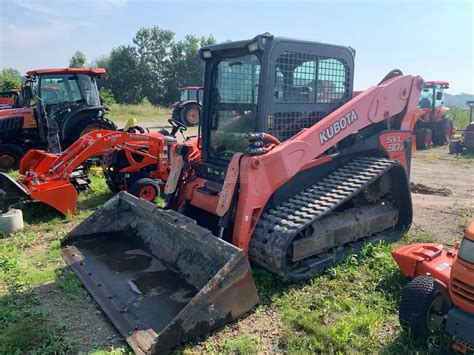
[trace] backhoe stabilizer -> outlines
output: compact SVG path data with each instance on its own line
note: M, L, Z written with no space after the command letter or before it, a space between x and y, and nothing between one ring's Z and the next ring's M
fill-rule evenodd
M259 301L248 260L242 250L212 235L210 231L199 226L193 220L173 211L160 209L155 205L137 198L122 191L111 199L92 215L66 235L62 242L63 256L96 301L136 353L150 353L163 352L193 337L204 334L233 320L253 308Z

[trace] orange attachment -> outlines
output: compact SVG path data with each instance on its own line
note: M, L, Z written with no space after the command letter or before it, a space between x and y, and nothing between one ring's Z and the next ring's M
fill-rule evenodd
M31 198L42 202L53 207L64 215L74 215L76 212L76 203L78 194L75 187L68 181L64 180L58 181L51 181L35 186L31 189Z
M116 149L124 150L130 165L120 171L125 173L138 171L145 166L156 165L156 173L161 180L166 181L168 177L168 157L164 154L166 142L162 134L156 133L137 134L119 131L98 130L87 133L83 136L62 153L58 155L39 150L29 150L21 161L19 169L21 175L19 180L21 185L26 188L31 198L46 203L65 215L76 213L77 192L73 182L73 172L89 158L106 154ZM137 159L133 157L138 156L142 159ZM147 148L144 152L141 148Z

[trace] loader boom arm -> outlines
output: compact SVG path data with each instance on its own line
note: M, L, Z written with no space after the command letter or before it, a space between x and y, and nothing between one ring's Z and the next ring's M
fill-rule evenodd
M23 161L20 167L20 173L24 175L30 172L34 172L46 180L50 180L58 176L65 176L71 173L88 159L95 156L100 156L106 153L109 149L124 146L129 146L134 144L132 143L147 142L150 144L154 142L158 144L164 140L160 134L138 134L118 131L98 130L84 135L61 154L59 156L48 154L48 159L35 167L33 171L31 170L32 166L28 164L32 161L27 159ZM153 158L157 158L136 150L137 154Z

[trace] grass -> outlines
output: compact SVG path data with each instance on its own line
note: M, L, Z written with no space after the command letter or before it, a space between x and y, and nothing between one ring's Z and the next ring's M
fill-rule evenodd
M344 353L349 352L394 352L407 353L440 351L440 349L449 350L449 342L445 334L437 334L426 342L416 342L401 331L398 322L398 302L404 287L408 281L399 271L390 254L393 245L380 244L365 246L359 256L350 256L338 265L331 268L323 274L297 285L283 283L280 279L262 270L256 270L254 274L263 303L276 308L282 319L285 329L280 346L289 353L314 352ZM433 239L425 235L416 235L412 233L405 238L412 240Z
M459 129L463 129L468 125L469 121L469 109L466 108L450 107L450 111L448 113L452 118L453 116L454 126Z
M258 352L259 348L259 341L256 336L246 335L237 336L232 338L225 341L222 347L220 352L226 353L239 354L253 354Z
M329 352L334 353L351 352L416 353L449 351L449 338L443 333L436 334L426 341L415 341L399 328L398 321L398 302L408 279L401 275L389 252L395 245L379 244L366 246L360 254L350 256L324 273L299 284L288 283L262 269L255 267L253 273L261 301L256 313L266 307L270 307L277 312L283 323L283 332L279 336L279 344L282 351L293 353ZM44 287L52 287L64 299L74 297L82 287L75 274L64 266L60 253L60 239L113 195L108 190L101 174L91 176L91 190L79 194L78 215L71 220L62 218L53 210L38 203L30 203L22 207L26 225L25 230L0 240L0 354L23 353L75 353L75 344L82 339L64 337L69 326L67 322L50 322L51 314L40 305L40 296ZM251 334L239 334L218 344L213 344L213 336L209 337L203 342L210 344L206 348L219 353L248 354L264 350L258 336ZM406 243L435 240L436 236L418 232L410 232L401 242ZM130 351L127 347L103 349L99 346L91 350L93 354L124 354ZM188 344L184 351L193 353L193 344Z
M171 111L169 108L165 108L154 106L149 103L146 104L136 105L114 104L110 106L110 110L106 116L114 121L126 121L133 118L137 119L139 125L141 120L148 120L146 121L156 120L158 124L163 124L167 119L171 117Z

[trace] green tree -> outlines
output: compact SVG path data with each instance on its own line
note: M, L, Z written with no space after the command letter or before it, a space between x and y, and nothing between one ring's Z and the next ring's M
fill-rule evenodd
M104 83L103 87L110 89L116 101L120 103L133 104L139 103L145 95L144 95L142 90L143 86L143 78L144 74L141 69L136 50L134 47L122 45L113 49L109 57L107 70L109 79Z
M7 69L3 69L0 73L0 90L5 91L20 88L22 83L22 78L19 71L16 70L11 68L5 68Z
M71 58L69 63L69 67L74 68L81 68L85 67L86 59L86 57L84 53L80 51L76 51L72 57Z
M204 63L199 56L199 48L216 43L216 41L212 36L200 38L192 35L187 35L184 40L174 43L171 48L170 59L164 74L165 80L163 88L163 103L168 105L178 100L179 94L176 88L183 86L203 86L203 77Z
M150 28L143 28L138 31L133 41L135 45L139 60L140 69L143 75L142 80L143 95L147 97L153 105L163 104L163 90L166 79L165 74L170 63L170 54L173 43L174 35L172 31L161 29L157 26Z
M112 105L116 103L116 101L111 90L105 87L101 87L99 91L99 94L102 101L108 106Z

